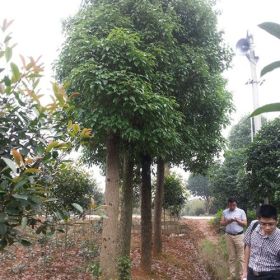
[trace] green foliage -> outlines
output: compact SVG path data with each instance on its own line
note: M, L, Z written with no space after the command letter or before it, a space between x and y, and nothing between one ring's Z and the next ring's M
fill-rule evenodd
M208 240L204 240L202 243L201 248L201 252L202 258L208 270L213 278L213 279L222 280L227 279L228 275L229 277L228 265L227 261L228 255L226 247L226 243L224 237L220 237L217 244Z
M280 25L276 23L272 22L264 22L259 25L260 29L261 28L280 40ZM255 110L251 115L251 116L255 116L264 113L271 112L280 111L280 103L272 103L263 106ZM275 61L264 67L261 71L261 76L263 76L268 73L280 67L280 61Z
M246 174L246 149L251 141L250 119L245 115L232 129L229 136L229 148L231 149L225 151L223 163L217 162L209 169L209 174L212 191L216 208L222 208L226 207L226 202L229 197L234 197L238 200L238 206L246 210L251 205L249 204L250 198Z
M118 270L119 278L117 279L124 280L131 280L131 262L130 258L125 256L126 257L120 257L118 260Z
M187 197L185 189L181 180L182 179L175 175L171 175L165 178L164 187L164 196L163 207L164 209L169 211L172 216L179 217L182 210L186 201Z
M246 165L250 194L251 198L256 202L262 201L263 198L268 197L271 203L279 207L280 205L279 193L280 179L279 177L280 169L280 119L276 117L276 119L263 126L254 139L254 141L247 150L247 167Z
M111 132L115 133L126 142L136 144L134 150L155 156L159 155L175 162L182 162L190 169L201 168L208 164L214 154L218 152L223 141L220 128L226 124L231 106L230 95L225 90L225 82L220 74L228 66L231 56L229 51L223 44L222 37L216 28L216 16L208 2L188 0L174 1L104 1L86 1L77 15L66 22L64 26L67 38L56 66L58 79L70 81L70 89L75 89L81 93L75 100L79 118L87 126L94 127L96 141L87 155L101 156L106 135Z
M211 196L211 192L209 180L207 176L205 176L198 174L191 174L189 177L187 185L187 189L195 196L199 196L205 199L207 199Z
M100 264L98 262L94 262L93 264L89 266L88 270L93 274L91 275L95 278L93 279L99 279L101 275L101 271Z
M68 100L63 87L53 83L54 96L52 103L44 108L39 101L42 96L39 92L40 79L43 73L43 68L39 61L30 57L28 60L21 56L21 66L16 65L12 60L14 46L11 42L11 36L6 32L11 22L4 21L0 29L3 40L0 44L0 58L1 62L0 81L0 178L0 249L17 241L25 246L29 244L22 234L22 230L27 226L33 227L39 222L42 232L46 232L45 228L49 223L43 222L37 217L43 212L44 205L48 199L47 195L48 191L47 186L51 178L49 172L51 166L55 166L59 160L61 154L71 148L70 140L75 143L76 138L83 139L80 130L68 137L67 128L67 121L62 127L63 112L69 109ZM65 126L63 136L59 136L59 132L55 135L49 134L54 131L59 122L61 127L60 133ZM73 125L69 123L68 127L70 130Z
M267 104L261 107L260 107L254 111L251 115L251 117L253 117L263 113L273 112L277 112L280 111L280 103L270 103L272 104Z
M97 189L96 183L90 176L88 172L84 171L78 166L70 164L62 164L58 166L58 167L51 184L50 189L50 196L55 200L50 203L50 207L57 209L64 209L68 211L73 211L79 214L82 211L75 205L77 204L85 210L89 209L93 198L96 206L100 205L102 202L102 196L101 192Z
M205 201L205 208L198 212L199 215L203 214L206 212L208 215L211 205L212 201L211 197L212 195L212 191L210 182L208 176L203 175L199 174L191 174L188 180L187 187L194 196L198 196L202 197Z
M260 24L259 23L259 27L263 29L275 37L279 39L280 39L280 24L279 24L272 22L264 22Z
M127 18L118 17L120 6L115 4L97 4L81 10L67 25L67 39L59 60L57 68L58 78L68 80L70 85L81 93L75 100L79 118L84 123L94 127L95 135L101 145L109 132L119 135L125 141L138 143L139 150L152 154L165 151L161 144L179 144L179 136L175 129L181 122L181 114L176 111L177 105L174 99L163 97L153 86L151 80L155 65L155 57L150 51L141 49L141 36L129 27Z
M248 224L248 226L251 222L252 221L257 219L257 215L256 210L248 210L246 214L247 214L247 218Z
M243 149L247 147L251 142L251 123L249 118L246 114L245 116L241 118L239 122L234 126L232 128L229 134L228 141L228 147L230 150L239 149ZM262 119L262 121L266 121L264 120Z
M190 199L192 200L188 200L185 205L182 212L182 215L197 216L200 214L206 214L205 205L205 201L201 199Z
M214 217L215 218L212 218L210 222L211 224L217 232L219 232L221 227L220 223L223 213L223 209L219 209L216 213Z

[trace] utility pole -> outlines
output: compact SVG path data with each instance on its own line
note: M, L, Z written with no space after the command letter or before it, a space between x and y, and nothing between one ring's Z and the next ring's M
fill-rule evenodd
M239 53L246 56L250 63L251 75L251 79L248 83L252 85L253 108L254 112L258 107L259 109L259 91L258 86L259 82L257 74L257 63L259 59L259 57L255 55L255 47L253 37L248 31L247 34L246 38L242 38L237 42L236 47ZM257 116L251 117L251 139L252 143L256 134L261 128L262 123L261 122L261 116L259 115ZM269 203L268 198L269 197L265 197L264 200L264 204L268 204Z

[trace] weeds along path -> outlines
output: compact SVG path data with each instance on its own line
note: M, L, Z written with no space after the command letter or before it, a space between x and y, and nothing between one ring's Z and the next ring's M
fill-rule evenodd
M207 219L184 219L182 222L188 225L190 231L195 238L194 242L197 244L197 248L199 248L199 254L201 257L203 263L207 268L207 270L211 276L211 279L219 280L223 280L227 279L229 275L227 263L227 253L225 241L223 236L219 235L212 226Z

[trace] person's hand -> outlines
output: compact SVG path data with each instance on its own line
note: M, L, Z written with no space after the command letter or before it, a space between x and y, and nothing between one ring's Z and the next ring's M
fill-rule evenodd
M227 224L229 224L233 222L235 220L231 218L229 219L227 219Z
M247 280L247 272L243 272L243 274L241 278L241 280Z

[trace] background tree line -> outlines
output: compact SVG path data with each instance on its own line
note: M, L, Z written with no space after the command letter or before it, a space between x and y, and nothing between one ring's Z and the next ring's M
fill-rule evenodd
M219 161L212 165L206 174L202 175L197 175L193 174L189 179L188 186L191 192L195 195L205 197L205 192L211 199L212 207L214 212L218 209L226 207L226 197L236 197L240 207L246 210L253 210L268 197L270 202L279 208L279 192L280 188L279 173L279 164L280 156L279 152L280 128L280 119L277 118L271 121L262 120L263 126L251 143L251 135L250 120L249 116L245 116L232 129L229 135L228 142L228 148L224 153L224 159L221 163Z

